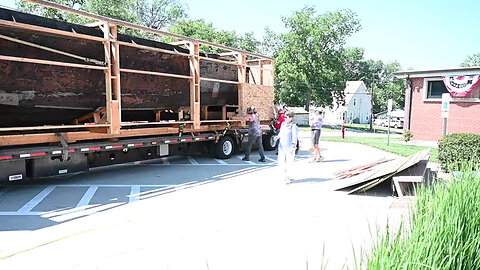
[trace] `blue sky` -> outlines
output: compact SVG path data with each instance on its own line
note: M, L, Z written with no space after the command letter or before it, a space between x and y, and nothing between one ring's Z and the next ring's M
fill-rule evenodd
M285 31L281 17L287 16L307 5L315 7L319 14L329 11L348 8L357 14L361 22L362 30L349 38L347 45L365 48L365 59L381 60L386 62L398 60L404 69L412 68L416 70L448 68L458 67L461 62L469 55L480 52L480 36L478 28L479 20L480 1L470 0L451 1L441 0L404 0L400 1L376 0L331 0L327 1L297 0L246 0L236 1L214 0L183 0L188 4L190 19L203 19L212 23L217 29L228 30L234 30L240 33L249 32L254 32L257 38L262 38L266 26L277 32ZM14 0L0 0L0 5L14 6Z

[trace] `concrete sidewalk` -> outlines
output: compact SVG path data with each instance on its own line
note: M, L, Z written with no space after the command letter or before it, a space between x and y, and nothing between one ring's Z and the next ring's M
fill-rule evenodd
M304 160L295 162L295 182L286 186L276 167L269 167L227 179L140 201L78 220L31 232L0 232L2 250L12 244L11 256L0 261L0 267L4 269L16 269L31 267L33 262L37 268L62 269L128 269L132 268L161 269L311 269L341 269L344 265L353 266L355 252L357 257L371 247L377 233L384 230L388 221L390 226L397 225L407 208L396 208L398 200L384 193L373 196L354 196L332 190L339 184L339 180L333 180L334 172L393 155L363 145L328 142L323 142L325 162L312 164Z

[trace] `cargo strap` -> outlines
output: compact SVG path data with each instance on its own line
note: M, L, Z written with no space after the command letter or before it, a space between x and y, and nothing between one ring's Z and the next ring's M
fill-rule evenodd
M180 139L183 134L184 129L185 125L186 124L180 124L179 127L179 133L178 138Z
M55 134L58 138L62 146L62 161L67 161L68 159L68 145L65 140L61 134L62 133L55 133Z

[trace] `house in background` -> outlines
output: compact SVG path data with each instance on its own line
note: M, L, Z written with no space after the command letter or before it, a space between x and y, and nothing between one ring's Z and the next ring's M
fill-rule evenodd
M441 116L442 93L450 93L451 97L450 99L449 114L447 121L447 134L458 133L480 133L480 82L479 84L480 67L468 67L466 68L460 68L436 70L416 71L403 71L394 73L396 77L406 79L405 114L405 122L404 129L410 130L413 135L412 140L435 141L441 139L443 134L443 119Z
M324 122L330 124L357 123L365 124L370 122L371 112L372 107L371 98L363 81L346 81L346 87L344 90L345 102L345 106L334 105L333 109L326 108L325 111Z

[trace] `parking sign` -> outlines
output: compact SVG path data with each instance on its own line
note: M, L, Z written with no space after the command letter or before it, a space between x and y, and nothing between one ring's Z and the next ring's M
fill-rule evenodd
M450 97L451 99L450 93L443 93L442 96L442 101L441 106L442 106L441 110L441 114L442 118L448 118L449 114L449 107Z

